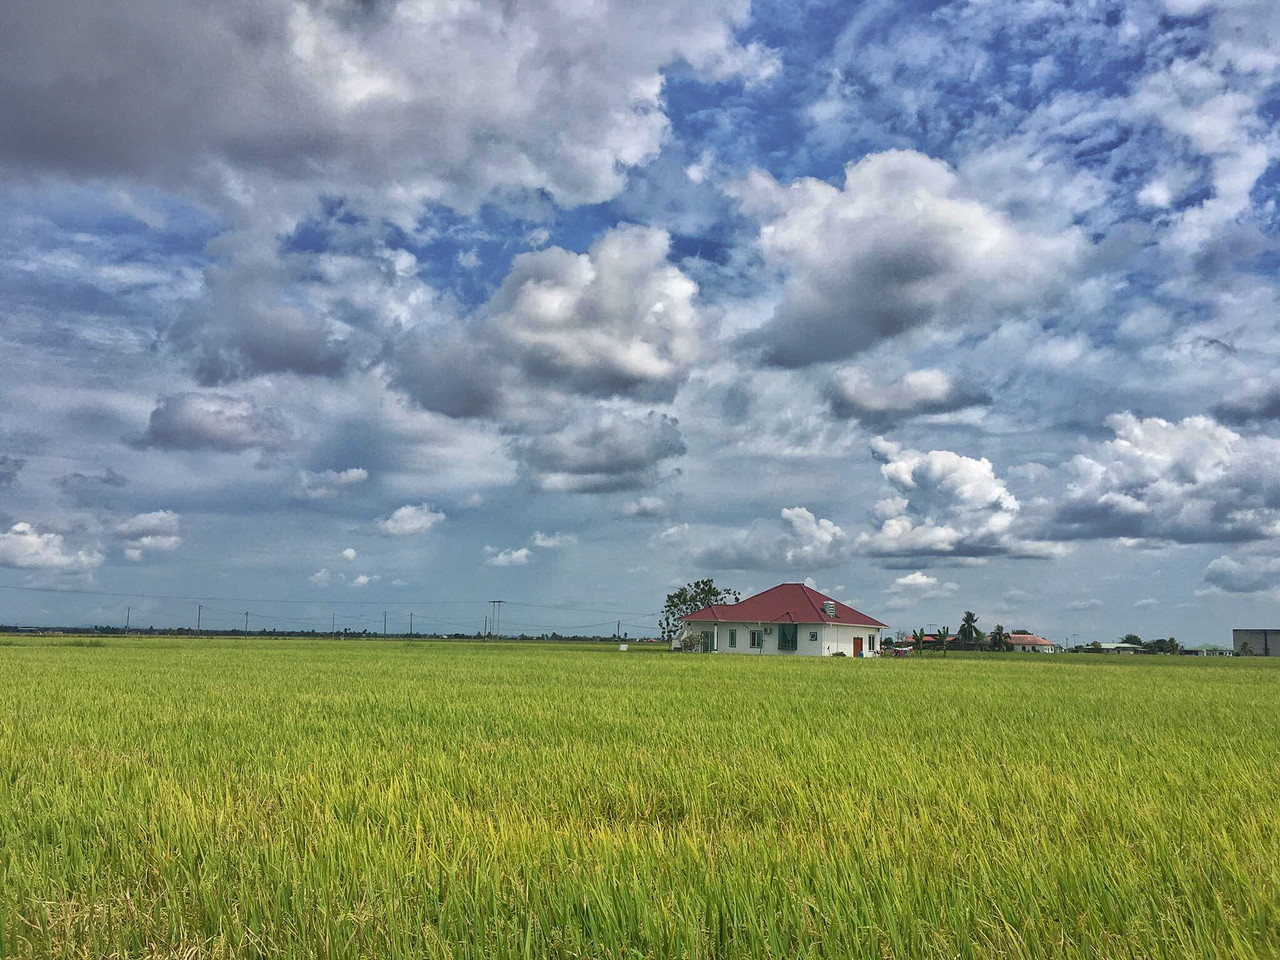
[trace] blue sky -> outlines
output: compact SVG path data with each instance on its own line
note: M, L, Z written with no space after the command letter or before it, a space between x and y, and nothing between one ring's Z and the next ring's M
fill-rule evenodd
M1108 639L1126 632L1222 643L1230 626L1266 622L1280 603L1280 384L1277 379L1280 10L1264 0L1153 0L1131 3L568 3L293 2L76 4L55 0L0 11L0 417L0 621L79 623L186 623L203 597L214 625L313 626L336 616L355 626L380 625L382 607L426 630L478 627L496 596L511 631L593 628L612 618L643 634L672 585L706 575L748 592L803 579L899 628L956 622L963 611L1056 638Z

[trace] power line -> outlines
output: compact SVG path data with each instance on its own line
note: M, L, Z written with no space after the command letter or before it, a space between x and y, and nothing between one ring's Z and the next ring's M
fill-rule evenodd
M198 595L154 594L130 591L116 591L0 584L0 590L7 590L51 594L60 594L187 602L209 601L231 603L286 604L321 606L347 606L358 605L381 606L441 606L476 605L495 602L490 600L434 600L412 599L408 600L380 599L373 600L348 598L339 599L325 598L312 599L215 596L202 594ZM503 600L498 602L520 607L583 613L596 613L627 617L647 617L651 614L633 611L548 604Z

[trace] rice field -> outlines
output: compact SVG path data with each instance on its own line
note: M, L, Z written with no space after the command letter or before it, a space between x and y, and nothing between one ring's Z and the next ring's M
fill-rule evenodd
M0 639L0 957L367 957L1256 958L1280 956L1280 674L1275 661L1018 655L872 661L693 656L611 648L343 641L114 639L92 646L54 638Z

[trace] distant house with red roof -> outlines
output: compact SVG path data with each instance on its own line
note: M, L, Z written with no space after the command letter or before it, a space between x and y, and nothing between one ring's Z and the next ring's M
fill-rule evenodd
M1062 652L1062 646L1035 634L1018 633L1009 634L1009 642L1015 652L1052 653Z
M687 647L690 639L694 648L700 652L824 656L871 656L880 653L883 632L887 625L801 583L784 583L733 604L713 604L683 618L683 629L674 644Z

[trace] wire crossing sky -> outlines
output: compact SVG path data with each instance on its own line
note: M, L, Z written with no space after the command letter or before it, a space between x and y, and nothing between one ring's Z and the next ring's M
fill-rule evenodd
M1280 384L1277 380L1280 7L1269 0L935 3L428 2L424 0L111 0L93 5L52 0L0 7L0 569L0 621L118 624L128 595L289 598L262 617L371 616L360 601L411 607L413 597L540 604L538 622L574 626L587 610L655 611L672 585L707 575L745 593L800 579L897 627L958 623L960 614L1086 642L1132 632L1206 643L1276 614L1280 593Z

